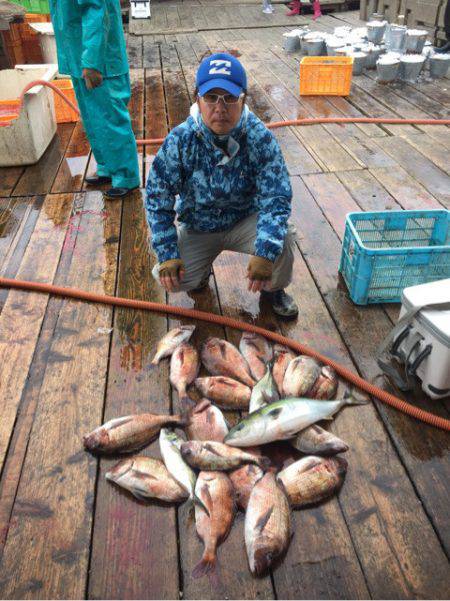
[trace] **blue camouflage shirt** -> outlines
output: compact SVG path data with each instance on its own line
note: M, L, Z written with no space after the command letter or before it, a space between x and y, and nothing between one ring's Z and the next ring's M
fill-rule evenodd
M292 191L285 162L275 137L254 114L245 107L238 125L227 137L218 138L203 124L197 105L193 105L189 118L170 132L156 156L147 181L146 211L152 238L152 244L160 263L179 257L175 217L189 229L198 232L215 232L227 230L251 214L258 213L255 255L274 261L282 253L291 207ZM220 147L228 148L226 154Z

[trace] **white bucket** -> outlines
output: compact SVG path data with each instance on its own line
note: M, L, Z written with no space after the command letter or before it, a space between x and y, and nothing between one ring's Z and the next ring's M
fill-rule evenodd
M450 54L435 54L429 57L430 77L436 78L445 77L450 66Z

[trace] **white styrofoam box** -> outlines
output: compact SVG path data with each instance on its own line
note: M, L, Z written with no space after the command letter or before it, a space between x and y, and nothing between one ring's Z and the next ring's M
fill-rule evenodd
M56 131L56 123L54 109L53 94L52 89L39 85L34 87L25 94L23 107L17 119L13 120L9 126L0 127L0 166L16 166L33 164L38 161L50 143ZM57 65L53 64L47 65L16 65L15 69L0 70L0 100L18 99L26 84L38 79L49 81L53 79L57 72Z
M450 310L440 309L426 309L421 311L414 316L408 336L403 341L399 347L399 351L404 352L416 339L415 348L411 350L411 362L429 347L429 353L420 364L416 373L422 382L422 388L427 395L434 399L442 398L450 394ZM442 280L410 287L404 289L402 297L402 308L400 314L400 319L409 310L416 307L433 303L450 303L450 279Z
M137 19L151 18L150 0L131 0L131 12L132 18Z
M39 40L44 62L50 64L57 64L57 54L56 39L54 33L53 24L50 22L30 23L30 25L39 35ZM60 73L56 73L58 78L68 78L71 76Z

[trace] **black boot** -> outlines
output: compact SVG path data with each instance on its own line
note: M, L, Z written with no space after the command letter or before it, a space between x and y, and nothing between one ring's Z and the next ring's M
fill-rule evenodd
M276 291L262 291L261 294L270 304L275 314L282 318L289 319L297 318L299 312L298 307L293 298L283 290L278 290Z
M447 41L445 45L439 48L435 48L435 52L440 54L443 53L450 53L450 40L448 41Z
M108 183L111 183L111 177L107 176L103 176L95 174L96 175L89 176L85 178L86 185L87 184L91 186L97 186Z
M110 199L118 199L126 197L128 194L139 188L137 187L131 189L123 187L114 187L104 192L104 194L105 198Z

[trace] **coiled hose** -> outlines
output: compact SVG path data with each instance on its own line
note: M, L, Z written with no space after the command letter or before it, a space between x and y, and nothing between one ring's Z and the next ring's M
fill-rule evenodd
M307 346L279 334L254 325L224 316L155 302L123 298L96 294L73 288L57 286L48 284L4 278L0 278L0 286L28 291L44 293L67 298L122 307L132 309L149 311L200 320L218 325L262 335L273 342L287 346L298 353L308 355L334 368L338 374L355 386L398 410L437 428L450 431L450 420L434 415L400 399L365 380L335 361Z
M199 320L244 331L260 334L273 342L282 344L301 354L308 355L333 367L339 375L363 391L396 409L416 419L443 430L450 431L450 420L446 419L423 410L383 390L352 372L332 359L300 343L279 334L260 327L224 316L165 304L96 294L77 289L35 282L4 278L0 278L0 286L28 291L44 293L67 298L140 310L151 311ZM450 125L450 119L415 119L352 117L320 117L268 123L266 127L273 129L281 127L326 123L341 123L407 124L416 125ZM23 105L25 93L35 86L40 85L47 86L64 99L71 108L79 114L78 108L53 84L44 80L36 80L26 85L20 97L20 110ZM165 138L136 139L137 145L152 144L161 144Z

